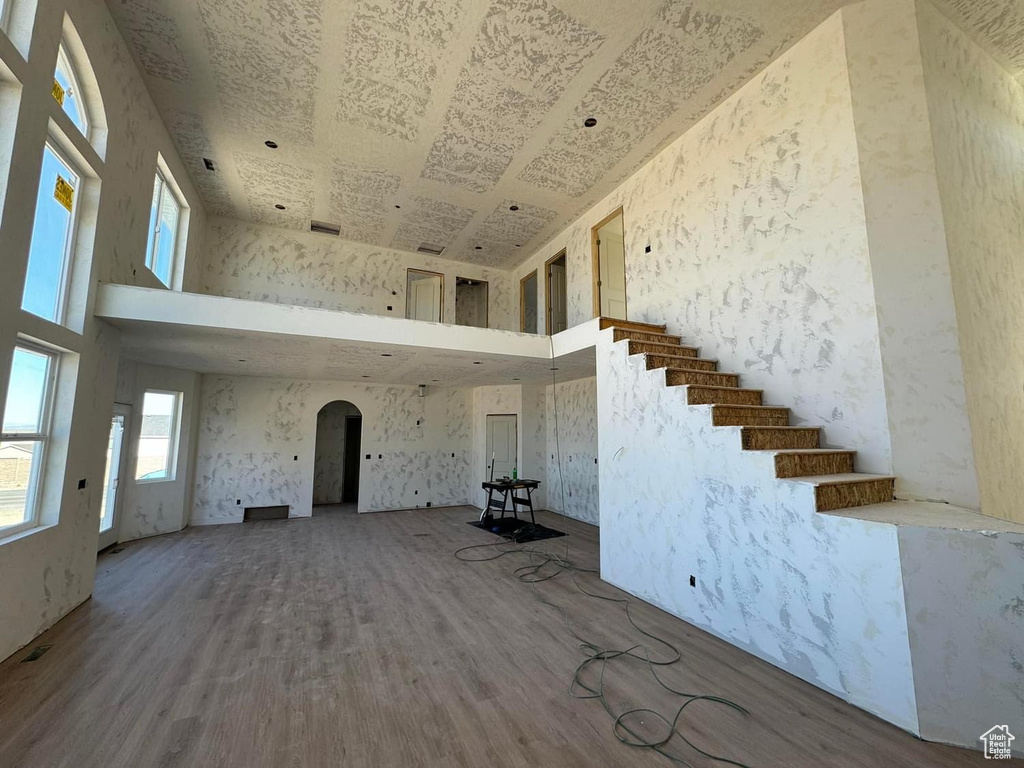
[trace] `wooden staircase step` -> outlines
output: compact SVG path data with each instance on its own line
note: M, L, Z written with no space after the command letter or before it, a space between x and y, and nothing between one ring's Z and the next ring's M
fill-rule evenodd
M797 449L819 449L820 427L784 427L780 426L766 427L751 426L742 428L741 433L743 450L774 450Z
M894 501L894 477L885 475L875 475L859 473L792 478L791 481L812 484L815 488L816 511L823 512Z
M664 324L654 324L610 318L600 317L600 329L614 328L651 333L664 334L667 326Z
M633 340L629 340L628 345L630 355L641 354L654 354L669 355L683 357L698 357L698 348L683 346L677 343L673 344Z
M721 386L739 388L739 375L678 368L665 368L666 386L702 385L707 386Z
M811 476L842 475L854 473L854 459L856 452L851 450L813 449L809 450L783 450L775 453L775 477L780 478L789 478Z
M685 356L652 354L646 354L647 370L662 368L680 368L692 370L698 370L716 372L718 365L717 361Z
M788 426L789 422L790 412L788 408L781 407L754 405L714 404L712 410L712 426Z
M681 343L681 336L652 332L643 332L616 328L613 331L613 340L617 342L625 340L629 340L666 345L677 346Z
M762 390L743 389L732 387L702 386L688 386L687 391L687 401L689 405L722 404L761 406L763 394Z

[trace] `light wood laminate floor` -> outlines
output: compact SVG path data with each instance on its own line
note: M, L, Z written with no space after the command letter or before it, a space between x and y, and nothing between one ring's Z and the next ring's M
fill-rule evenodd
M186 529L181 533L130 543L119 553L100 556L94 597L32 644L54 644L36 663L19 664L27 649L0 665L0 765L6 768L174 766L232 768L470 766L672 766L662 755L621 745L612 735L611 720L598 702L575 700L566 693L572 672L583 656L560 613L539 598L564 606L576 630L607 647L623 647L644 640L628 625L621 607L581 595L565 576L532 588L510 576L521 555L481 564L460 563L451 554L459 546L490 541L494 536L464 524L476 514L469 508L362 515L319 507L315 518ZM976 766L987 764L979 753L925 743L651 606L634 601L634 619L679 644L685 662L662 673L666 682L731 698L751 710L749 717L710 705L688 708L683 725L693 742L754 766ZM626 661L609 668L607 687L617 710L647 705L672 713L679 701L657 688L643 663ZM580 565L597 566L597 528L569 521L571 557ZM697 766L715 765L675 740L670 748ZM582 583L605 594L623 594L589 576ZM565 538L535 545L562 552ZM554 526L557 517L539 514L540 521Z

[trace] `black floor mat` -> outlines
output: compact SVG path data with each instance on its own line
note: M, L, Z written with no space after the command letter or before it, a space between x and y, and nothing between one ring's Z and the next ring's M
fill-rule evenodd
M516 542L522 543L562 537L568 535L562 531L555 530L539 524L534 524L527 521L507 518L496 518L486 522L468 521L470 525L499 535Z

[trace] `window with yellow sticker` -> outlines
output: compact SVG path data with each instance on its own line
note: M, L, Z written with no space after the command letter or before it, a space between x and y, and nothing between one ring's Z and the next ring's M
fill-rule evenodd
M52 144L48 142L45 148L33 226L28 266L22 302L22 309L52 322L62 323L70 272L71 253L76 215L76 193L81 183L80 176Z

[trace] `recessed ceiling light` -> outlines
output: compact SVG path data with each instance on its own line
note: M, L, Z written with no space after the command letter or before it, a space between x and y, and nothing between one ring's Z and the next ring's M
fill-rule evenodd
M520 378L514 378L511 380L516 381L520 381Z
M367 375L362 375L362 378L368 378L371 376Z
M519 206L517 205L511 205L509 208L509 210L514 212L519 210Z
M485 248L481 245L474 245L473 248L474 251L481 251Z
M520 248L521 246L521 244L516 244L515 246L516 248Z
M238 359L238 362L246 362L246 359Z
M278 210L286 210L286 208L285 206L280 204L276 204L275 207Z
M584 126L588 128L596 127L597 123L597 119L593 117L589 117L584 120Z
M264 142L267 147L271 149L276 149L278 148L278 144L272 140L268 140Z
M437 379L435 379L431 381L435 382L439 382L439 380Z
M384 357L391 357L394 356L390 353L382 353L381 356Z
M395 209L400 209L401 207L401 206L397 204L393 207L395 207Z
M549 369L552 371L557 371L560 369L556 367L553 367Z
M476 361L474 361L473 364L476 365L482 365L482 362Z

